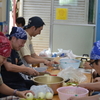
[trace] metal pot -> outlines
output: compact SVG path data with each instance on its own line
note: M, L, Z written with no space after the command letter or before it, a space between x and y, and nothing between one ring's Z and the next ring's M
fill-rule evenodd
M78 57L74 58L77 59L81 61L79 69L80 68L84 68L84 66L83 66L86 61L90 61L89 55L87 54L83 54L83 56L82 57Z
M60 77L56 76L38 76L34 78L33 77L33 81L38 85L48 85L48 87L52 88L52 89L54 93L54 94L58 94L57 89L58 88L63 86L64 79Z

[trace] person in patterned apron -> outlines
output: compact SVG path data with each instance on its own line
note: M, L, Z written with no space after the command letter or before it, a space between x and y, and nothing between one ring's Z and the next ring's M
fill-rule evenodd
M4 34L0 32L0 93L7 95L13 95L11 96L15 95L21 97L26 98L25 95L27 92L32 92L34 94L33 92L28 90L24 91L20 92L22 91L18 91L13 89L9 87L5 84L3 82L1 74L1 68L2 64L6 61L6 58L10 56L11 50L11 46L10 42ZM0 98L0 100L9 100L7 98L3 99L5 98ZM11 100L13 100L12 98Z
M31 68L25 67L23 64L17 51L21 49L20 48L24 46L24 42L25 43L27 39L27 35L25 31L24 32L23 28L19 27L13 27L11 32L10 35L6 35L8 36L12 47L10 57L7 58L7 62L6 60L5 62L2 66L1 68L1 72L2 78L4 83L11 88L16 89L20 91L29 90L32 85L34 85L34 82L31 80L24 80L24 79L21 75L20 73L23 73L29 75L38 75L38 72ZM0 93L0 97L4 97L7 95L1 94Z

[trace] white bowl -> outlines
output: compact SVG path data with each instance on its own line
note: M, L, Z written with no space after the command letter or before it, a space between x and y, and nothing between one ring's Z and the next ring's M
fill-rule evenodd
M34 68L35 70L39 72L43 72L47 70L47 67L45 66L43 67L38 67Z

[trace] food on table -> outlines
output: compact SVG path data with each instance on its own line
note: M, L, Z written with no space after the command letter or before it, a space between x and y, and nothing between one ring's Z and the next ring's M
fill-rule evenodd
M48 72L39 72L39 76L43 75L46 76L46 75L49 76L51 74Z
M32 93L30 92L26 94L26 96L27 100L33 100L34 97Z
M45 100L47 99L36 98L31 99L34 100ZM20 98L19 100L30 100L28 99Z
M50 92L46 92L46 94L42 93L44 92L39 92L38 94L38 98L34 98L33 94L31 93L27 93L26 95L26 99L22 98L18 99L21 100L48 100L53 98L53 94Z
M46 94L42 93L44 92L39 92L38 94L38 98L45 99L52 99L53 98L53 94L50 92L46 92Z
M33 100L47 100L45 99L37 98L33 98Z
M66 85L69 86L77 86L78 84L78 82L67 82Z
M51 92L47 92L45 96L46 99L52 99L53 98L53 94Z
M46 95L42 92L39 92L38 94L38 98L39 98L43 99L45 96Z
M44 76L51 76L48 74L44 74Z

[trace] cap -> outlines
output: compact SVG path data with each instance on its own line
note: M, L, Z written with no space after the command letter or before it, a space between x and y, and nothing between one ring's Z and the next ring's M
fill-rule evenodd
M25 27L24 25L24 29L30 28L30 27L34 26L38 28L44 25L45 25L45 24L41 18L37 16L35 16L30 18L29 17L28 23Z
M96 41L98 42L95 42L91 51L90 55L90 59L97 60L99 60L100 58L100 41Z

